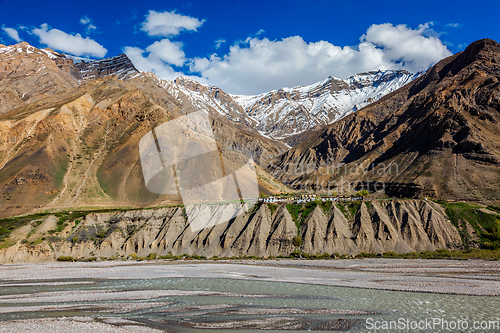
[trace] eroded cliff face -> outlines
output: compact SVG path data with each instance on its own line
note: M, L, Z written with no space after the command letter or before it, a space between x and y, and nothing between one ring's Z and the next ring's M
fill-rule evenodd
M285 205L277 206L272 213L267 204L258 205L250 212L241 215L228 222L198 231L191 230L182 207L165 208L120 212L92 213L67 221L48 216L30 222L12 232L9 239L11 246L0 250L0 263L53 261L62 255L77 258L101 257L116 258L136 255L143 257L155 252L158 256L187 254L210 257L255 256L259 257L286 256L297 250L312 254L320 253L355 254L362 252L380 253L390 251L401 253L426 250L431 251L442 248L461 249L462 243L459 233L447 218L442 207L431 202L416 200L396 200L392 201L374 201L370 203L361 203L353 214L342 205L332 205L327 213L319 205L310 212L297 230L297 224ZM299 235L302 241L300 246L294 245L294 238ZM225 207L221 205L214 210L221 209Z
M369 204L362 203L353 217L348 211L344 212L336 206L332 206L329 213L325 215L320 207L316 207L301 226L300 231L302 241L301 250L306 253L325 253L356 254L360 252L379 253L390 251L401 253L417 251L433 251L439 249L460 249L463 245L458 231L449 221L441 206L431 202L416 200L398 200L394 201L374 201Z

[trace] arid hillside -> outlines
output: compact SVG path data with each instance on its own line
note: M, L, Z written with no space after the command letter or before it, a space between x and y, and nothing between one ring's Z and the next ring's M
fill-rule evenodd
M487 201L500 201L500 45L492 40L485 39L473 43L464 51L441 61L421 77L389 95L355 113L312 134L297 146L276 158L268 167L268 171L289 186L299 189L306 184L311 188L319 190L329 188L339 191L340 183L374 182L378 181L390 184L394 195ZM408 193L406 185L411 185L412 191Z
M159 195L149 192L144 184L139 153L139 140L149 131L157 126L182 115L197 111L189 101L176 99L165 90L157 85L152 78L137 71L129 60L121 56L90 64L80 64L74 66L72 60L51 51L36 49L24 43L11 51L0 54L6 66L0 74L0 84L18 89L11 96L4 91L3 112L0 117L0 218L35 211L72 207L140 207L181 202L179 196ZM261 163L285 151L286 145L271 140L242 125L236 124L217 114L211 114L211 122L225 162L246 159L251 156L257 163ZM260 189L264 193L286 192L287 188L277 182L257 165ZM53 85L50 89L43 89L46 76ZM23 94L24 101L14 97ZM39 72L46 73L39 78Z

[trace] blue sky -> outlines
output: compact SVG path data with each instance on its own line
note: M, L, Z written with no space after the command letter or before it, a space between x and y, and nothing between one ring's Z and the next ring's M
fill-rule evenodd
M114 3L90 0L83 2L20 1L0 1L0 43L10 45L21 39L37 47L48 47L67 53L94 58L114 56L126 52L139 69L153 71L163 78L172 79L179 75L192 76L203 82L219 86L230 93L253 94L283 87L308 84L324 79L330 75L343 78L366 70L403 68L412 71L423 70L445 56L461 51L470 43L481 38L500 40L498 25L499 2L490 1L437 1L406 2L402 1L276 1L269 3L262 1L122 1Z

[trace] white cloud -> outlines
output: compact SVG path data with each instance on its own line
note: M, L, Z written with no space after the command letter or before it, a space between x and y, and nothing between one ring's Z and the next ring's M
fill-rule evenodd
M15 29L3 26L2 25L2 29L6 32L9 37L19 43L20 41L21 43L21 38L20 38L18 33Z
M167 39L163 39L150 45L144 50L137 47L125 47L124 51L138 69L142 71L150 71L156 73L160 78L172 80L179 76L183 75L183 73L177 72L173 69L171 65L179 66L183 66L186 61L185 55L182 49L182 43L178 42L173 42Z
M179 76L185 75L180 72L176 72L171 66L167 64L155 53L151 52L146 56L144 55L145 51L140 48L136 47L125 47L124 50L125 53L129 58L137 69L147 72L153 72L160 77L164 79L172 80ZM156 51L156 48L161 49L161 45L153 47L153 51ZM151 47L156 44L156 43L147 48L148 49Z
M146 51L150 53L149 57L154 57L159 59L169 64L172 64L178 66L182 66L186 61L184 52L182 50L182 43L178 42L173 42L167 39L163 39L154 43L146 48Z
M387 23L379 25L373 25L368 29L366 34L362 36L361 41L367 43L371 43L382 49L384 53L384 58L392 63L403 62L403 68L413 72L427 69L428 67L444 57L451 55L451 53L442 42L439 38L432 36L427 37L423 35L429 31L429 24L420 25L418 30L413 30L403 25L394 26Z
M221 57L213 55L209 58L197 58L192 60L190 68L192 72L197 72L208 82L232 93L243 94L255 94L287 86L303 85L319 81L331 75L342 78L346 78L357 73L380 69L405 69L411 72L424 70L441 59L452 54L438 37L431 36L430 24L425 24L414 30L404 25L381 24L371 26L361 38L359 45L340 47L325 41L307 43L300 36L290 37L276 41L257 37L249 38L244 42L237 43L231 47L229 53Z
M434 37L438 38L442 35L447 33L446 32L440 31L441 32L436 31L430 27L435 24L432 22L428 22L424 24L420 24L417 31L420 31L421 34L426 37Z
M87 16L83 16L80 20L80 24L85 25L86 25L85 30L86 33L89 34L98 28L93 24L91 19Z
M461 24L459 23L449 23L445 25L445 28L457 28L461 27Z
M57 29L49 29L48 24L42 24L40 28L33 29L32 33L36 35L40 38L40 42L48 46L53 49L63 52L66 52L78 56L85 55L98 57L100 58L105 56L107 52L105 48L94 40L88 37L84 38L79 34L73 35L69 34Z
M89 18L87 17L89 16L84 16L80 19L80 23L84 25L89 24L91 22Z
M226 40L224 39L219 39L214 41L216 45L215 46L216 49L219 49L224 42L225 44Z
M196 18L175 13L175 11L169 12L157 12L151 9L146 16L146 20L142 24L141 30L145 31L150 36L161 36L166 37L178 35L182 30L195 31L204 23L204 20L200 20Z
M97 29L98 28L94 25L92 24L88 24L90 25L87 25L86 29L86 33L88 34Z
M171 65L182 67L186 62L185 52L182 50L183 44L180 42L175 42L165 38L150 45L144 50L138 47L125 47L124 51L138 69L142 71L149 71L153 72L162 78L172 80L184 74L175 70ZM146 16L145 20L142 24L141 30L145 31L150 36L155 36L172 37L179 34L183 31L194 31L203 24L203 20L175 13L175 11L169 12L157 12L151 9Z

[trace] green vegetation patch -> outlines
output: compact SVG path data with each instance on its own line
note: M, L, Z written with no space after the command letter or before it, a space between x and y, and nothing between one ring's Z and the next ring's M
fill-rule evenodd
M349 218L349 214L347 209L345 205L341 203L339 203L336 205L338 209L342 212L347 219Z
M41 243L47 238L41 238L39 239L38 239L31 243L31 245L36 245Z
M255 213L259 209L262 204L263 203L258 202L256 203L255 203L249 211L249 215L251 215Z
M325 202L320 202L319 205L323 210L326 215L328 215L332 205L332 203L331 201L327 201Z
M455 259L460 260L473 259L496 260L500 260L500 249L491 250L489 249L469 249L460 251L456 250L439 249L435 251L426 251L418 252L402 253L386 252L382 254L382 257L387 258L414 259ZM381 256L374 254L370 254L370 256L364 256L366 257ZM360 253L357 257L362 257Z
M302 208L302 212L299 223L298 228L304 223L307 218L316 207L318 204L318 202L314 201L313 201L305 204Z
M267 205L271 213L271 217L272 216L278 207L278 205L276 204L271 203L267 203Z
M162 256L158 256L157 257L155 253L151 253L144 259L149 260L155 259L168 260L178 260L182 259L193 260L203 260L208 258L205 256L198 255L194 254L190 255L186 254L180 255L174 255L170 252L166 255ZM211 259L217 260L218 258L219 257L215 256ZM152 254L154 254L154 258L153 259Z
M57 261L68 262L70 262L75 261L73 257L71 256L61 256L57 258Z
M320 259L330 259L336 256L328 253L319 253L313 254L305 253L297 249L292 253L288 256L278 256L278 258L301 258L317 260Z
M302 238L299 236L295 236L293 239L293 245L296 247L300 247L302 243Z
M46 216L43 214L34 214L36 215L8 218L0 219L0 248L4 247L8 247L14 244L7 241L8 238L13 231L18 228L33 222L33 226L39 226L42 222L38 223Z
M9 239L6 239L1 242L0 243L0 249L5 248L7 248L15 244L15 242Z
M351 216L355 216L355 215L360 208L361 204L361 202L359 201L352 201L354 202L350 202L348 205L349 212L351 213Z
M487 207L489 209L493 211L495 211L499 213L500 213L500 206L493 206L491 205Z
M445 207L446 213L452 224L456 227L459 232L465 247L468 248L472 236L467 231L466 223L468 222L472 227L479 238L479 244L482 249L500 249L500 216L495 214L491 214L481 211L481 207L474 204L460 202L458 203L448 203L440 201L440 204Z
M360 197L367 196L369 195L369 192L366 190L360 190L362 191L358 191L356 194L356 196L362 196Z
M286 207L296 225L298 225L298 228L301 226L297 224L301 207L301 205L295 204L286 204Z
M319 203L318 201L313 201L305 204L306 205L298 204L286 204L286 208L290 214L297 228L298 235L300 232L300 228L310 214ZM332 204L321 207L325 210L329 210Z

